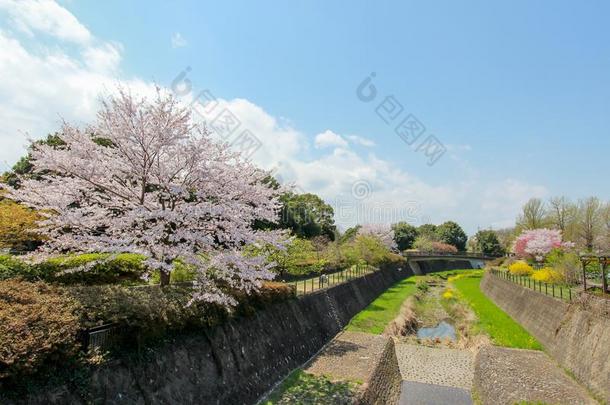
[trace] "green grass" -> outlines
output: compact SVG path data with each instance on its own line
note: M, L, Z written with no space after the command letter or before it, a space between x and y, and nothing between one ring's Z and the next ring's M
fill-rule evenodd
M460 294L460 298L466 301L474 311L478 318L477 327L488 334L495 344L506 347L527 349L542 350L541 344L521 326L486 297L480 289L481 275L460 278L451 282Z
M358 383L352 382L332 382L326 377L309 374L298 368L290 374L282 383L279 387L272 392L262 403L263 405L298 404L342 404L353 403L356 397Z
M399 314L400 308L405 299L416 292L415 276L411 276L395 284L391 287L352 319L346 328L347 331L365 332L375 334L380 334L384 331L386 326L390 322Z

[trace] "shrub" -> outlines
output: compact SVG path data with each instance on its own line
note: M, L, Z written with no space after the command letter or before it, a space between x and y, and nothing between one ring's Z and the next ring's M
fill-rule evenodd
M66 284L96 284L111 283L119 281L135 281L140 279L146 270L143 264L144 256L134 254L124 253L115 255L98 253L89 253L87 254L76 254L54 257L40 263L30 264L10 255L0 255L0 279L19 278L29 281L39 281L56 282Z
M259 291L251 294L240 291L234 291L230 293L239 303L232 314L222 307L217 305L200 301L191 302L193 289L187 286L171 285L164 287L150 285L134 287L128 287L117 285L75 286L66 290L83 308L80 322L85 329L103 324L115 323L132 332L138 339L130 339L136 343L161 337L169 331L213 326L224 321L233 315L248 315L269 304L294 297L294 290L290 285L265 281Z
M413 245L416 249L422 252L434 252L457 253L458 249L452 245L445 243L432 240L426 237L418 237L415 241Z
M78 347L76 339L79 328L77 312L78 306L76 302L68 297L57 288L41 282L33 283L17 280L5 280L0 282L0 379L9 377L13 378L34 372L46 362L52 359L56 364L77 351Z
M35 265L38 274L42 274L44 279L48 281L55 281L67 284L99 284L110 283L129 280L134 281L138 280L142 277L146 270L143 263L145 256L128 253L113 254L105 253L88 253L86 254L77 254L55 257L39 264Z
M353 265L364 261L369 264L375 266L394 260L391 251L376 237L365 235L357 235L355 240L343 246L342 251L348 265Z
M446 243L440 242L432 242L432 245L433 251L439 252L450 253L457 253L458 249L454 246Z
M581 264L579 256L574 253L568 252L558 249L554 249L547 257L545 262L548 267L552 268L560 274L564 282L571 284L574 284L578 282L581 275Z
M427 282L424 280L419 280L416 284L416 288L420 291L425 293L426 292L429 290L429 286Z
M515 275L530 275L532 274L534 270L533 269L530 265L523 261L516 261L508 267L508 268L510 272L511 273Z
M451 289L446 289L442 295L442 298L445 299L453 299L455 297L453 291Z
M564 281L563 277L561 273L551 268L545 267L545 268L533 272L531 278L538 281L549 283L560 283Z
M424 252L431 252L435 249L434 248L432 244L432 240L424 236L418 236L415 240L413 244L413 248L419 251Z
M170 275L170 283L181 283L190 282L195 280L197 273L197 269L192 266L176 261ZM160 284L160 274L158 270L153 271L149 280L151 284Z
M0 196L0 248L8 248L19 251L31 250L39 246L42 241L42 237L36 233L37 226L37 222L43 218L37 212L14 201Z
M8 255L0 255L0 280L4 280L14 278L23 278L28 280L32 280L39 278L35 270L27 263L19 259L14 256Z

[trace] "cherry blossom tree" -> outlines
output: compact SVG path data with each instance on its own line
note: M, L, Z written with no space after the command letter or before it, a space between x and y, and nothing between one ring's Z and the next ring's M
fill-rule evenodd
M394 231L390 224L374 223L362 225L358 230L358 235L372 236L379 239L387 248L395 251L398 247L394 239Z
M541 262L550 251L556 248L573 247L572 242L562 242L562 234L560 230L541 228L522 232L516 239L513 246L513 253L522 258L531 258Z
M147 268L160 271L162 284L167 284L176 259L198 268L195 299L229 305L236 304L221 286L250 291L259 287L262 280L274 277L265 257L243 254L243 248L248 245L269 244L282 248L285 241L281 231L254 230L252 225L255 220L278 222L278 192L261 181L268 173L263 172L221 143L212 140L206 128L193 123L189 111L181 106L174 97L158 89L155 99L137 98L120 88L118 94L105 100L94 124L84 130L64 122L61 134L63 145L55 146L40 144L31 146L31 157L36 175L21 179L20 189L8 191L12 198L38 210L46 217L39 224L47 242L38 254L73 252L131 252L145 255Z

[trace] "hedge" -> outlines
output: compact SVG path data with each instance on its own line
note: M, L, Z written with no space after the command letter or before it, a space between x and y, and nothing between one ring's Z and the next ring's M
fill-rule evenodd
M75 254L55 257L37 264L30 264L9 255L0 255L0 280L19 277L25 280L34 281L41 280L66 284L101 284L121 281L126 282L138 282L147 270L143 264L144 256L127 253L113 255L105 253L89 253L87 254ZM74 271L84 266L85 270Z
M78 337L80 332L104 324L113 323L120 327L122 336L122 350L145 345L170 333L211 327L226 321L231 317L246 316L270 304L295 297L295 291L291 286L281 283L265 282L259 292L250 295L235 291L232 295L240 302L231 312L217 305L201 302L188 305L192 295L192 288L178 285L129 287L117 285L65 286L11 279L0 281L0 386L4 378L15 381L18 377L40 371L45 364L59 365L68 359L78 362L86 357L78 354L82 346Z
M78 345L76 340L80 327L77 314L79 307L77 302L69 297L60 289L41 282L33 283L16 280L8 280L0 282L0 379L9 377L13 378L34 372L49 360L58 363L77 352Z

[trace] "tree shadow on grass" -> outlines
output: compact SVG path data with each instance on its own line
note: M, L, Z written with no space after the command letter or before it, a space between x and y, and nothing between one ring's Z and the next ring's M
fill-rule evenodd
M341 357L345 355L350 352L354 352L365 347L360 345L350 342L339 340L334 340L324 349L323 354L326 355L338 357Z

